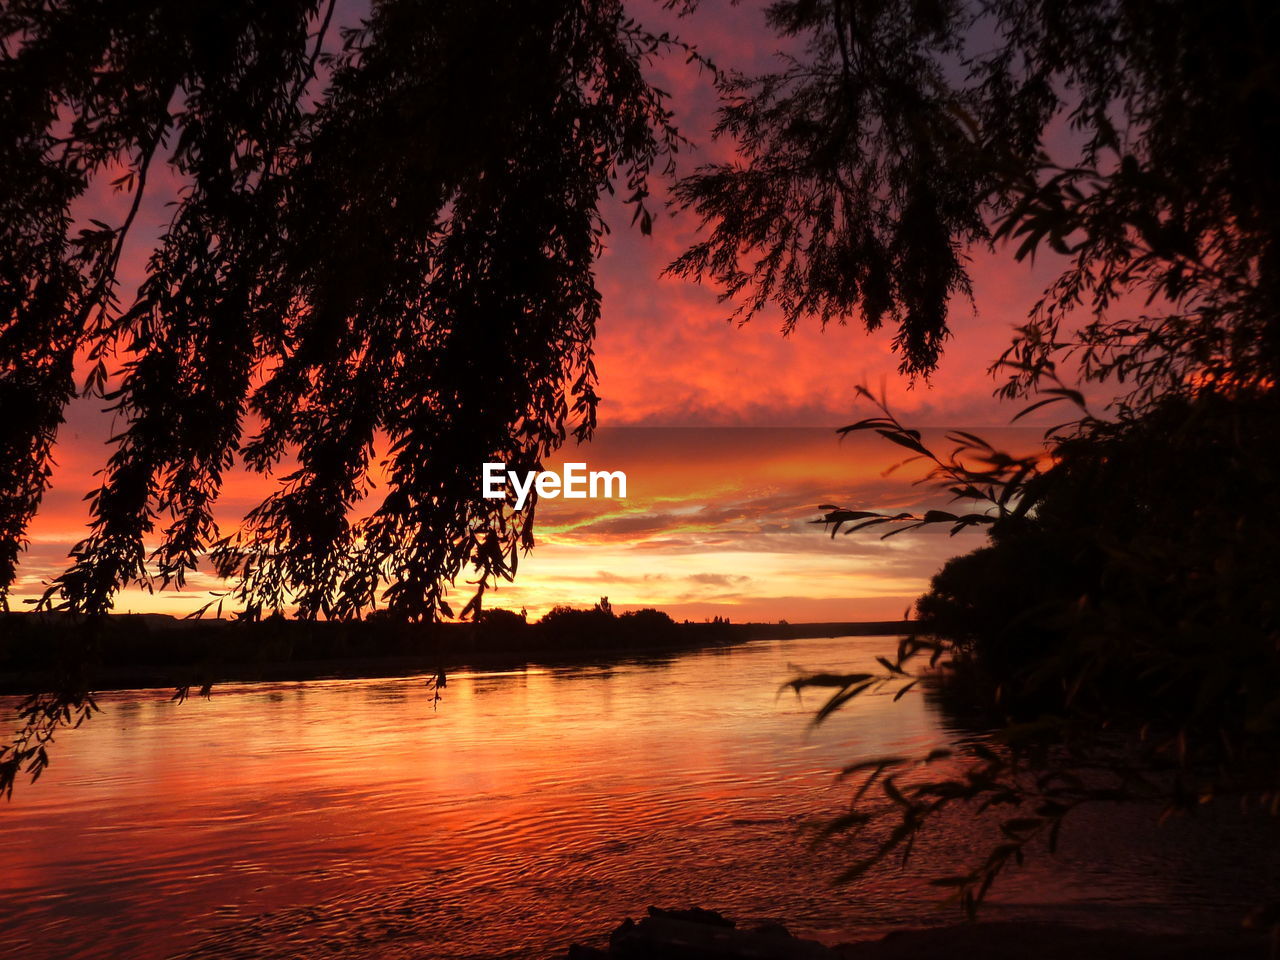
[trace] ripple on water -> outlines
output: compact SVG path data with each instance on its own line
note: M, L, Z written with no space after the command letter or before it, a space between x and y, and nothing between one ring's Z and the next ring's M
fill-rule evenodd
M809 722L818 699L778 695L794 664L857 671L896 643L891 637L757 643L655 663L457 675L437 705L419 678L221 687L211 700L174 704L163 694L140 691L104 696L105 714L60 739L50 772L0 812L0 953L32 960L291 958L339 952L347 958L493 958L549 956L572 940L599 940L615 923L652 903L705 905L745 919L781 918L796 931L832 938L954 918L924 883L924 866L877 874L853 888L833 888L831 878L852 855L837 847L809 848L814 825L842 809L848 790L833 783L833 772L854 759L891 753L923 753L952 737L923 698L868 697L815 730ZM1248 837L1227 825L1156 830L1144 812L1128 810L1085 819L1059 865L1033 864L1002 889L994 915L1158 924L1235 922L1233 910L1257 876L1239 865L1267 858ZM934 870L958 863L979 843L974 823L956 821L919 854Z

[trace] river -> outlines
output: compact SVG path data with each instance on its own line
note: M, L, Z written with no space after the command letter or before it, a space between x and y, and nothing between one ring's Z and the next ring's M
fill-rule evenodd
M211 699L172 703L164 690L103 694L101 715L57 738L51 767L35 785L22 781L0 813L0 955L32 960L289 958L336 955L373 960L551 957L573 941L598 942L623 917L640 915L648 905L702 905L744 920L779 919L797 933L834 941L877 935L893 927L955 921L957 915L924 880L989 840L972 821L954 823L906 869L886 868L848 887L831 880L856 854L840 845L811 846L812 829L847 806L848 789L832 776L843 765L872 755L926 752L958 738L923 695L868 695L816 728L810 722L821 698L779 690L798 669L864 669L896 643L891 637L756 642L661 660L453 675L438 702L421 677L217 686ZM996 889L988 918L1032 917L1177 930L1233 926L1259 883L1275 881L1272 851L1230 818L1156 824L1149 811L1117 808L1092 814L1065 829L1061 855L1038 857Z

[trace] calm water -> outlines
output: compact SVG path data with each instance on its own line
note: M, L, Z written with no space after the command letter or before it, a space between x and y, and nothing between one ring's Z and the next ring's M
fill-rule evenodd
M923 697L871 696L816 730L808 724L819 698L777 693L796 665L812 669L868 666L894 639L848 638L750 644L661 662L455 675L438 705L420 678L217 687L212 700L173 704L159 691L104 695L102 715L60 738L49 773L0 808L0 955L28 958L283 958L336 955L355 959L549 957L572 941L597 942L622 918L652 905L704 905L743 919L781 918L795 931L835 941L877 934L892 926L953 921L916 868L887 870L852 887L832 888L831 878L852 855L840 847L809 848L805 831L846 804L847 789L833 782L833 770L862 756L926 751L954 739ZM1064 834L1065 857L1032 863L1001 888L990 917L1030 916L1165 928L1230 926L1270 874L1274 850L1231 822L1178 821L1157 829L1145 811L1115 809L1083 819ZM972 852L983 837L974 823L956 822L925 852L932 866Z

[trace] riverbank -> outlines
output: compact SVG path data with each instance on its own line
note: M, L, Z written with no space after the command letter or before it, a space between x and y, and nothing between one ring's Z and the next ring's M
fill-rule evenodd
M797 639L848 636L894 636L919 630L919 623L904 621L785 623L676 622L654 610L616 616L586 610L531 624L511 614L477 623L410 624L387 621L313 622L271 618L256 622L180 619L160 614L112 614L91 627L62 614L0 613L0 695L25 694L55 684L59 665L87 646L96 660L93 689L102 690L156 688L257 681L283 682L330 678L360 678L447 674L467 670L504 670L527 665L567 665L633 658L664 658L696 650L766 639Z
M880 939L829 946L793 935L779 922L744 928L715 912L701 909L666 910L650 907L648 916L638 921L626 920L611 933L607 947L571 945L564 960L954 960L959 957L986 960L1204 960L1266 960L1270 953L1270 936L1258 933L1159 934L1118 929L1099 929L1052 922L977 922L933 928L896 931Z

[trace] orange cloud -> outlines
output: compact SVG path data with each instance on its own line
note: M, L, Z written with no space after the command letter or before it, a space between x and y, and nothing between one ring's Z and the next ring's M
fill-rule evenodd
M591 469L623 470L628 478L628 498L592 500L542 499L537 508L537 548L521 562L518 579L488 595L488 605L527 609L535 617L556 603L588 605L605 595L620 609L655 606L694 620L723 614L739 619L875 619L899 616L945 558L978 545L980 533L950 539L941 531L925 531L880 541L874 534L828 537L816 520L822 502L873 510L916 511L945 504L933 488L913 484L923 471L917 466L890 473L903 451L873 436L853 435L843 441L829 428L604 428L590 445L565 448L559 460L585 461ZM14 598L31 598L41 591L41 581L56 575L86 516L77 485L86 479L78 472L92 462L84 446L73 445L72 472L60 471L54 492L32 531L32 547L25 557ZM208 574L195 574L184 593L125 591L117 608L187 614L222 585ZM271 480L240 473L221 509L228 526L270 488ZM988 430L993 442L1021 451L1035 444L1037 430Z

